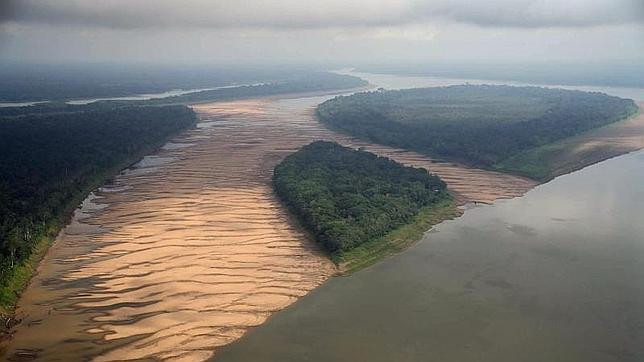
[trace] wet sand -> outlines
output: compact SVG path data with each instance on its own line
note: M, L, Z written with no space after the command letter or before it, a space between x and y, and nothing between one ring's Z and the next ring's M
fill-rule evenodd
M90 358L99 361L132 360L142 358L195 361L210 358L214 348L239 338L248 328L262 323L272 312L282 309L322 283L335 272L335 267L293 226L272 193L269 176L276 157L289 150L272 152L273 145L279 145L280 132L267 131L271 126L262 113L244 109L242 103L235 118L201 121L196 129L186 132L153 156L117 177L113 184L99 190L83 207L70 226L63 231L43 262L41 270L20 300L18 314L25 317L10 346L9 357L32 356L47 360L75 360Z
M532 181L487 171L469 169L446 163L437 163L418 154L364 143L329 131L312 118L312 109L322 99L313 97L301 99L266 99L207 104L194 107L201 119L197 128L184 133L153 155L116 177L113 183L98 190L85 201L69 226L64 229L42 263L39 271L19 303L18 315L24 319L10 345L7 356L12 359L72 360L91 359L98 361L157 359L196 361L211 358L216 348L238 339L251 327L261 324L274 312L282 309L321 284L335 273L335 267L293 224L272 193L270 178L273 166L287 154L314 140L330 139L355 147L362 147L405 163L426 167L444 177L461 202L473 201L490 202L497 198L519 196L534 185Z

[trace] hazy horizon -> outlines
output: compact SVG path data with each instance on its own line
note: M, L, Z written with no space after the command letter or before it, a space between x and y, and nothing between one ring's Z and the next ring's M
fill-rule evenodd
M557 1L499 0L475 4L462 0L416 1L412 0L372 1L365 0L300 2L291 0L276 2L253 0L234 2L195 0L179 2L167 1L132 1L118 0L106 2L65 0L61 1L9 0L0 2L0 60L16 62L45 62L189 64L285 64L300 63L334 65L380 62L471 61L493 63L549 62L604 62L618 60L638 61L644 59L644 2L637 0L583 0Z

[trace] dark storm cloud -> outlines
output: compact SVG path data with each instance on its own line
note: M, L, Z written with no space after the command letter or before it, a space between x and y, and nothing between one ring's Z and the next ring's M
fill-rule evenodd
M392 26L428 22L435 20L458 22L486 27L515 27L524 28L557 27L586 27L604 25L644 23L644 0L495 0L489 1L443 0L426 1L414 0L330 0L308 1L283 0L279 1L253 0L225 1L189 0L180 1L158 0L118 0L102 1L80 0L1 0L3 5L0 14L0 21L70 26L100 27L118 29L162 28L275 28L318 29L322 28Z

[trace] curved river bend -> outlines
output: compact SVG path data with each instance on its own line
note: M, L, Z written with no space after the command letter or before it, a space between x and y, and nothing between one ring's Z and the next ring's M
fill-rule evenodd
M644 152L640 151L601 163L537 187L523 197L469 209L461 218L440 224L421 241L404 252L350 276L332 279L237 342L222 349L215 360L224 362L259 361L438 361L526 361L633 362L644 361L644 174Z
M312 108L330 96L281 99L265 99L196 105L201 120L196 128L184 133L91 195L77 212L73 221L61 234L19 303L19 314L24 317L6 355L11 359L114 361L132 359L155 359L197 361L211 358L219 348L240 338L249 328L262 324L271 314L285 308L326 281L336 270L291 222L271 192L270 177L273 166L288 153L316 139L330 139L356 147L362 147L412 165L426 167L443 177L461 202L478 201L489 203L497 199L520 196L535 185L530 180L438 162L414 153L364 143L329 131L312 118ZM409 302L422 298L451 305L452 299L443 300L422 289L422 280L429 280L424 272L414 275L395 273L369 280L375 270L412 270L413 265L393 264L412 256L419 267L429 262L437 268L446 263L458 263L459 255L437 254L431 259L415 253L421 246L349 278L337 278L263 327L223 354L222 358L235 358L234 350L249 352L243 345L256 343L265 353L246 357L271 360L317 354L321 345L333 356L339 350L298 338L319 338L320 343L333 336L320 329L290 319L311 304L330 299L342 302L348 296L333 292L337 285L347 285L357 291L364 287L380 289L389 286L383 283L391 279L408 292L421 291L419 296L410 295ZM325 326L347 326L331 317L353 312L355 331L364 330L365 343L373 338L370 332L386 335L383 330L397 331L396 324L369 325L366 321L382 313L405 318L428 317L415 311L441 312L434 302L407 306L400 305L399 313L390 313L399 300L393 298L388 305L374 305L366 312L362 308L325 310ZM262 339L262 331L275 331L281 319L290 333L277 332L272 340ZM281 347L304 353L296 356L281 356ZM508 231L530 235L519 222ZM348 339L333 346L354 347L357 340ZM351 296L357 304L374 295L365 290L362 298ZM507 286L500 276L486 285ZM427 337L410 329L407 338L417 344L413 336ZM464 258L465 265L479 265L476 258ZM477 236L478 224L471 224L471 234ZM463 333L457 325L449 328L454 333ZM484 249L480 253L494 255L494 249ZM465 214L485 213L477 208ZM387 293L401 293L395 287Z

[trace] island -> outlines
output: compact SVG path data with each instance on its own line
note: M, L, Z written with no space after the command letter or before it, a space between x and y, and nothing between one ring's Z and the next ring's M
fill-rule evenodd
M334 142L317 141L303 147L287 157L274 168L273 183L276 193L302 226L323 248L343 272L350 272L371 264L382 257L402 249L418 239L430 226L443 220L458 215L459 211L455 208L445 183L437 176L424 169L405 166L390 159L361 150L344 147Z
M205 102L309 92L325 92L364 86L368 82L356 77L326 72L297 71L292 74L278 73L272 74L265 83L225 87L156 99L142 100L103 100L85 104L69 104L57 98L33 105L0 108L0 318L9 315L21 291L25 287L43 255L72 212L91 191L122 170L163 145L169 138L197 123L197 115L186 105ZM77 93L76 83L70 80L59 85ZM36 98L43 93L34 90L30 93Z
M337 97L320 104L315 111L319 120L333 129L361 139L418 152L440 160L456 162L473 167L500 171L528 177L538 181L546 181L562 173L557 171L561 163L572 163L571 168L580 168L588 164L581 160L561 160L554 156L562 152L562 146L552 147L557 142L628 118L638 113L638 107L633 101L603 94L550 88L483 85L460 85L456 86L398 90L381 90Z

